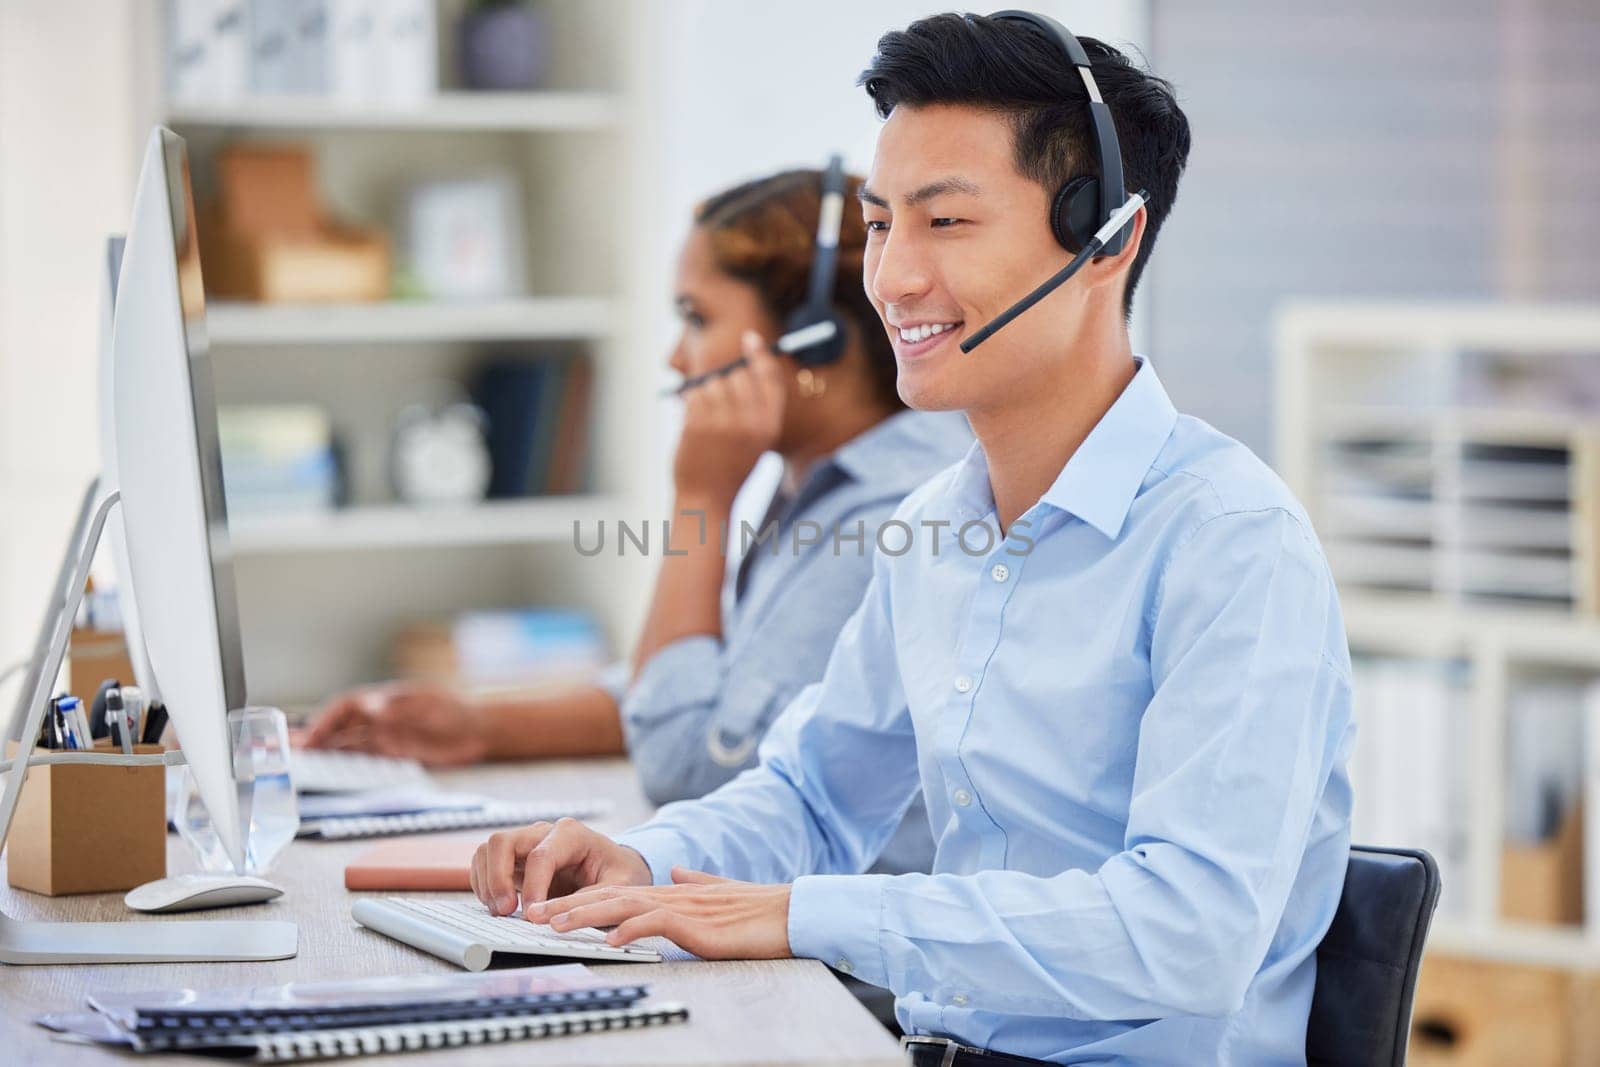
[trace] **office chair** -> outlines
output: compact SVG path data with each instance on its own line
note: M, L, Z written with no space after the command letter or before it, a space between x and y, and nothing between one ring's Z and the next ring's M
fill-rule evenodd
M1308 1022L1306 1052L1308 1065L1373 1067L1405 1064L1415 984L1429 927L1441 888L1436 862L1426 851L1355 846L1351 851L1341 899L1330 927L1317 950L1317 974Z

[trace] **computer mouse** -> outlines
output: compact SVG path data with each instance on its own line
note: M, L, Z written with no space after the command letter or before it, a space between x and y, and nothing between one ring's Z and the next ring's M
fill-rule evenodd
M157 913L237 906L269 901L283 894L282 888L261 878L243 875L201 874L183 874L150 882L130 890L124 897L126 906L139 911Z

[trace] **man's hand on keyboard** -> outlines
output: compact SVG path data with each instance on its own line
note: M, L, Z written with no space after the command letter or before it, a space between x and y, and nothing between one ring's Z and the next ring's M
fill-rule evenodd
M335 697L327 704L304 738L305 747L349 750L416 759L433 766L455 766L483 762L489 749L486 735L476 711L458 695L444 687L422 683L399 682L353 690Z
M608 944L621 946L643 937L663 936L692 953L706 959L773 959L793 956L787 937L790 885L757 885L674 867L672 886L594 886L526 908L530 919L545 922L558 932L587 927L616 927L605 937Z
M653 880L648 866L639 854L574 819L564 818L554 823L540 822L522 828L494 833L475 852L469 879L474 893L493 915L508 915L517 909L519 889L524 907L591 886L649 886Z

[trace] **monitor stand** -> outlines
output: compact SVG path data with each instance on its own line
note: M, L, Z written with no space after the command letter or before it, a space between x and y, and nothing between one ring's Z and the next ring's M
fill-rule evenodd
M297 954L297 927L293 922L222 920L191 921L55 922L17 920L0 912L0 963L31 964L246 961L286 959ZM168 763L166 756L76 752L35 753L38 736L105 523L121 496L115 491L100 498L97 480L88 488L41 629L23 693L5 735L19 743L0 797L0 851L8 834L29 765L83 763L135 765Z

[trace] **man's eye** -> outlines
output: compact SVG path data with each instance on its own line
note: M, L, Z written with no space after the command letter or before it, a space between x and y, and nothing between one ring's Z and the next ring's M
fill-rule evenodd
M693 311L685 311L681 314L683 320L688 326L698 329L705 327L705 318L697 312Z
M886 233L889 227L889 222L882 220L866 220L865 227L869 233Z
M953 226L965 221L967 221L959 218L945 217L937 217L932 220L932 225L937 228L945 228Z

